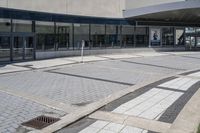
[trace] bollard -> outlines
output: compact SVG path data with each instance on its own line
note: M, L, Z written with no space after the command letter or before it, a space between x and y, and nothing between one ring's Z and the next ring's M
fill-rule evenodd
M85 45L85 41L83 39L81 42L82 47L81 50L81 63L84 63L83 59L84 49Z

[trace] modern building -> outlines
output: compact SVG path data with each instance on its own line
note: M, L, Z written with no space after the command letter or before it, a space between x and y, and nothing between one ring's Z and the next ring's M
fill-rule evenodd
M138 0L58 0L0 0L0 61L14 61L34 59L48 58L60 56L73 55L79 53L83 39L85 42L85 49L91 53L99 52L103 49L117 49L126 48L149 47L184 47L188 49L197 49L200 45L200 18L200 0Z

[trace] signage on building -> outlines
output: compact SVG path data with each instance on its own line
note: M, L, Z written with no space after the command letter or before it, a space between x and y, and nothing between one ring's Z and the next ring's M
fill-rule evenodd
M151 46L159 46L161 42L161 29L159 28L152 28L150 31L151 34L150 35Z

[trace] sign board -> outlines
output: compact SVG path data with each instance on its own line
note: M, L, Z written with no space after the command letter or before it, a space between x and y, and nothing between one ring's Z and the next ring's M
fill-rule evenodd
M161 43L161 29L159 28L154 28L150 29L150 36L151 46L159 46Z

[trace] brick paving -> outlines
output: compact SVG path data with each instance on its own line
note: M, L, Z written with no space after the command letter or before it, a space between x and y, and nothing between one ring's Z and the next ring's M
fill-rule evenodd
M21 123L29 120L36 117L44 114L49 115L54 115L58 117L60 117L66 114L65 112L60 111L50 108L41 105L28 100L3 93L0 92L0 132L3 133L16 132L16 130L20 125Z
M24 69L20 72L3 74L0 75L0 87L6 89L25 93L53 100L59 103L60 102L68 104L83 105L97 101L120 90L125 89L133 85L170 74L192 69L196 69L200 67L200 59L195 57L200 57L200 54L196 53L195 54L179 55L166 55L158 56L138 57L129 58L110 60L108 59L103 61L93 62L82 64L65 65L61 67L49 68L46 64L47 68L38 70ZM16 128L23 122L37 116L44 114L55 114L60 117L65 114L65 112L59 111L38 103L15 96L0 92L0 132L15 132ZM38 63L36 68L40 68Z

